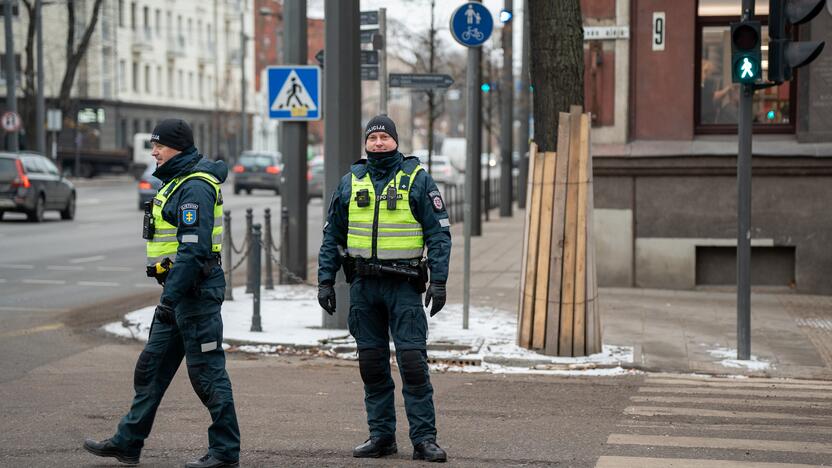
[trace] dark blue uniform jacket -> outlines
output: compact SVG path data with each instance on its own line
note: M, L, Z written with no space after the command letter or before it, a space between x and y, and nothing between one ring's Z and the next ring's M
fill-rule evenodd
M216 196L214 188L207 182L200 179L190 179L182 184L168 200L164 207L162 215L166 221L178 227L177 232L177 239L180 244L175 258L173 267L166 279L160 302L175 308L183 299L204 299L221 302L225 285L224 273L219 265L207 272L203 272L203 267L208 259L216 255L211 253L212 233L214 225L213 211ZM221 161L214 162L202 157L195 147L191 147L173 158L157 169L153 175L166 183L175 178L195 172L206 172L216 176L221 183L226 179L228 172L226 164ZM196 210L196 220L186 220L183 211L187 210L191 213Z
M376 194L384 193L385 187L402 167L407 172L419 165L418 157L404 157L400 152L396 155L376 160L360 160L351 166L351 172L343 176L331 199L323 235L323 240L319 255L318 278L319 283L334 281L337 272L341 265L341 259L338 247L345 250L347 245L348 215L351 192L351 174L355 173L358 178L369 172ZM434 180L426 170L422 170L412 179L410 193L410 204L412 213L422 226L432 282L446 282L448 277L448 269L451 247L450 225L446 208Z

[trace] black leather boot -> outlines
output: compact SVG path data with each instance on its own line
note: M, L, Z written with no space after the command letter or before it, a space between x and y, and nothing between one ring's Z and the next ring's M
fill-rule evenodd
M239 467L239 462L229 462L220 460L216 458L209 454L205 454L204 456L199 459L185 464L185 468L206 468L235 467Z
M414 446L413 459L416 460L424 460L430 462L447 462L447 454L442 448L438 446L435 440L430 439L422 442Z
M102 457L111 457L126 465L139 465L140 453L137 451L133 452L121 448L112 443L110 439L105 439L99 442L91 439L86 439L83 444L83 448L90 453Z
M360 458L377 458L397 453L397 445L394 437L370 437L366 442L354 448L353 453L353 457Z

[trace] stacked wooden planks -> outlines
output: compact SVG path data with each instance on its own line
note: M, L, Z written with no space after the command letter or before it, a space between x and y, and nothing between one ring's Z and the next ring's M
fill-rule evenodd
M573 106L569 113L559 113L557 152L540 152L533 143L530 150L529 179L521 277L521 289L519 311L518 344L523 347L558 356L581 356L601 352L601 332L597 295L593 225L592 162L589 137L590 115L581 113L580 107Z

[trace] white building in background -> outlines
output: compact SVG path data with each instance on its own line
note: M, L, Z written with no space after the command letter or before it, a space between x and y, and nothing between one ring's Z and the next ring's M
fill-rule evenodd
M162 117L180 117L190 122L194 130L195 143L202 152L213 157L235 156L240 151L242 86L241 59L241 30L250 39L253 33L253 0L103 0L98 21L88 49L78 69L72 93L78 99L83 131L83 148L102 150L122 150L132 145L132 135L150 131ZM64 2L43 6L45 88L48 107L54 107L66 66L67 12ZM246 109L249 115L254 111L254 68L252 40L247 40L245 53ZM29 18L22 7L14 23L15 48L25 68L24 49ZM92 15L94 0L77 1L75 36L78 43ZM66 127L59 140L62 146L74 146L75 134ZM5 81L0 83L0 92L5 93ZM6 47L0 36L0 47Z

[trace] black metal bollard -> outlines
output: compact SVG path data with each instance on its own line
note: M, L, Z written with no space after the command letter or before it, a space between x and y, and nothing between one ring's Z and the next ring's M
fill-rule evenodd
M490 186L491 186L490 182L490 178L486 178L484 181L484 188L483 192L484 196L484 203L482 203L483 207L484 207L485 221L489 221L489 211L491 206Z
M271 210L266 207L264 217L265 221L264 246L263 250L264 252L264 259L266 263L266 275L265 288L268 290L273 290L274 288L273 273L271 257L271 251L273 243L272 238L271 215Z
M280 258L279 283L282 284L290 284L290 280L286 272L285 264L286 266L287 251L289 232L289 214L287 205L281 208L281 228L280 251L279 260Z
M225 266L225 278L226 282L225 295L224 300L233 300L233 283L232 279L233 259L233 248L231 234L231 212L227 210L224 211L223 229L224 233L223 240L223 250L225 254L224 264Z
M253 284L254 273L252 265L252 254L251 256L252 248L251 241L252 231L253 215L252 208L246 208L246 239L248 247L247 277L246 286L246 293L251 293L253 290L252 282Z
M253 310L252 323L250 331L255 332L262 332L260 309L260 275L256 274L253 278L254 280L252 285L253 289ZM260 272L261 268L260 260L262 252L261 235L261 227L258 223L252 226L252 232L251 241L252 249L251 253L253 254L251 263L255 272Z

